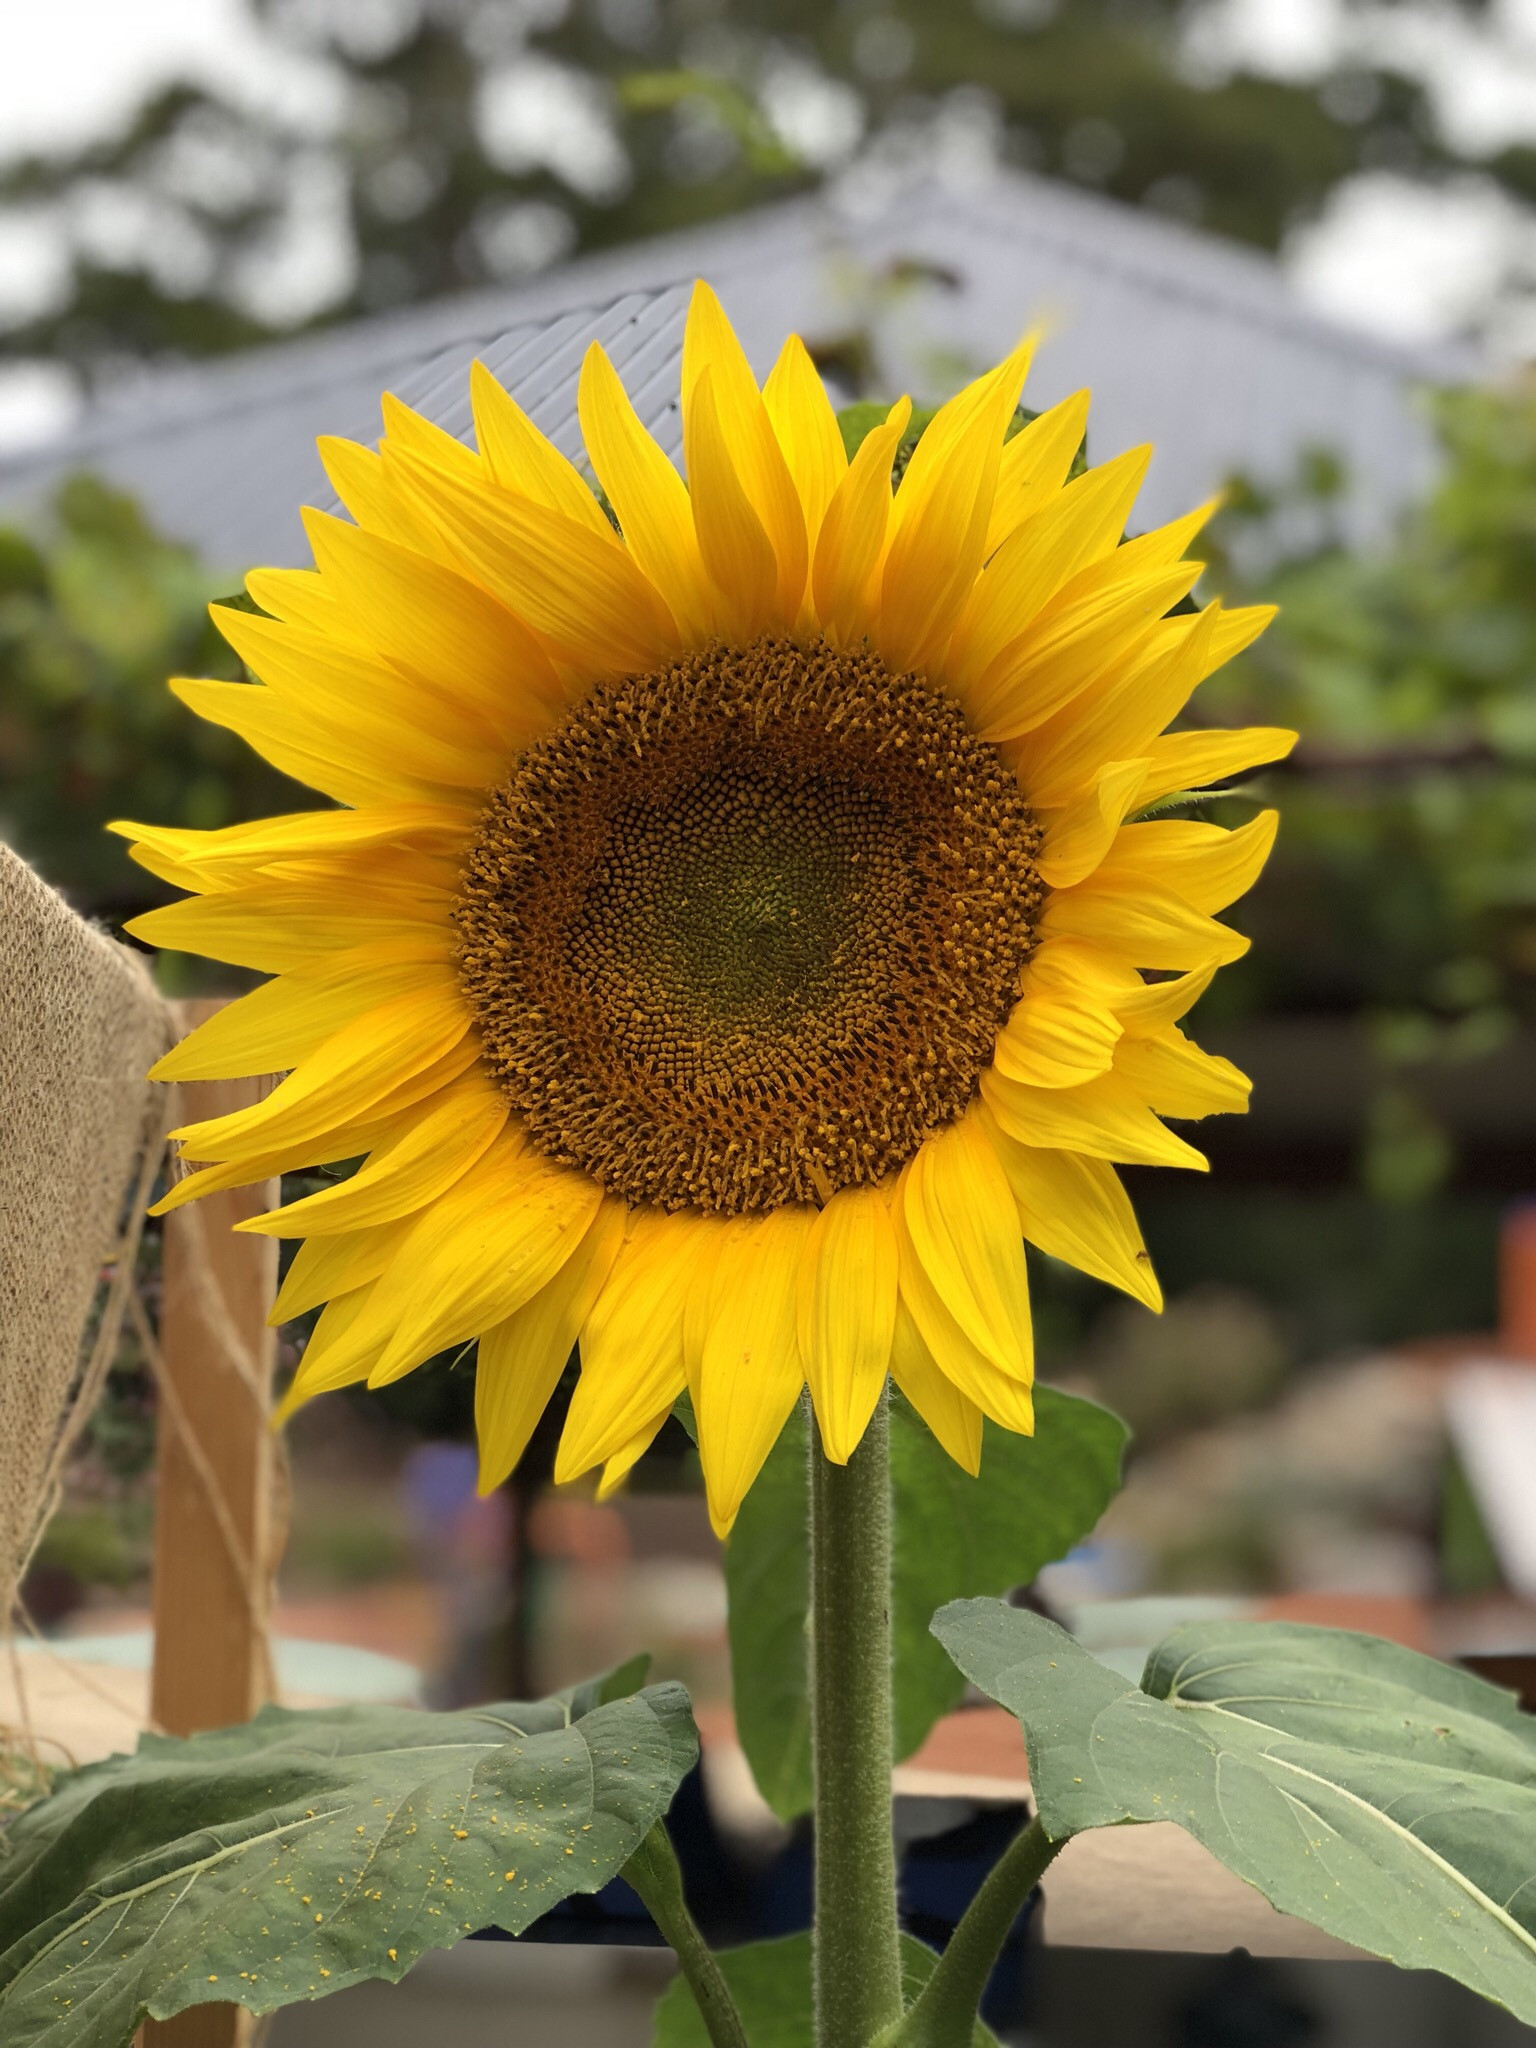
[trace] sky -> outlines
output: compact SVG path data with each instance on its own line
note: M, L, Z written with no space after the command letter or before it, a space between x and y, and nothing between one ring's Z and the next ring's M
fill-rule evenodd
M265 38L240 0L4 0L5 62L0 67L0 161L29 150L69 149L112 130L157 86L178 75L218 85L237 99L276 106L320 137L343 113L342 83L328 68ZM1336 190L1322 218L1294 232L1282 255L1300 294L1322 313L1402 341L1427 342L1475 328L1505 357L1536 356L1536 216L1514 204L1473 162L1466 175L1431 193L1388 171L1362 174ZM1184 56L1193 73L1216 78L1241 68L1302 82L1321 81L1351 56L1386 56L1425 82L1447 139L1474 159L1512 141L1536 141L1536 0L1490 0L1484 25L1473 27L1439 0L1193 0ZM33 363L0 375L0 448L45 436L62 424L73 397L51 365ZM0 218L0 313L47 296L60 247L45 222ZM320 175L307 246L298 238L284 272L261 276L262 291L289 293L295 318L335 289L335 265L327 270ZM405 0L330 0L359 31L385 36ZM514 82L525 101L538 84L531 72Z
M321 121L336 108L336 87L322 67L306 63L278 49L253 24L241 0L8 0L4 13L5 62L0 67L0 158L32 150L65 150L109 131L155 88L177 74L212 83L259 103L276 101Z

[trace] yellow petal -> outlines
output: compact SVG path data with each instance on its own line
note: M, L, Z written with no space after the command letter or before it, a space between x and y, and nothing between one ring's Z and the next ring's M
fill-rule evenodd
M274 1413L273 1422L283 1424L302 1406L320 1394L365 1381L384 1339L360 1352L352 1341L355 1329L369 1309L373 1292L371 1282L331 1299L321 1313L305 1347L297 1372Z
M861 1439L881 1392L889 1366L898 1287L898 1260L887 1192L875 1187L850 1186L839 1190L811 1226L799 1275L797 1307L799 1346L826 1456L837 1464L844 1464Z
M1066 802L1081 791L1105 762L1148 754L1155 736L1181 711L1200 682L1258 636L1274 613L1273 607L1254 607L1230 613L1213 604L1195 618L1182 617L1163 622L1124 674L1087 693L1021 741L1008 743L1003 752L1018 767L1020 784L1033 803L1047 809Z
M1091 395L1083 389L1048 409L1004 445L984 553L990 557L1008 536L1027 519L1043 508L1065 483L1086 428Z
M338 1237L318 1238L301 1244L290 1263L267 1320L275 1326L303 1314L320 1303L354 1291L379 1278L385 1272L412 1227L408 1218Z
M488 470L480 455L442 428L404 404L393 393L385 392L380 401L385 432L381 440L381 452L405 452L449 476L477 485L487 479Z
M265 612L284 623L296 625L337 639L355 639L351 621L344 617L333 595L327 590L318 571L259 569L249 572L244 580L247 594Z
M1026 1382L1032 1375L1031 1327L1024 1254L1013 1196L975 1112L929 1136L906 1170L901 1187L902 1213L913 1250L940 1299L973 1345L1002 1371Z
M603 1196L590 1178L524 1149L522 1133L509 1127L473 1167L421 1214L413 1218L397 1264L377 1299L377 1313L391 1328L390 1340L369 1378L372 1385L389 1383L450 1344L465 1342L514 1313L548 1284L580 1246Z
M204 889L236 886L276 863L382 845L441 852L463 846L473 826L459 803L396 802L355 810L326 810L279 815L216 830L163 827L119 819L104 829L143 843L162 860L152 871L178 870L165 876L177 886Z
M502 487L557 512L608 540L611 536L607 521L593 491L577 469L536 427L484 363L477 359L471 366L470 379L473 416L480 451L493 480Z
M899 1181L891 1215L898 1243L900 1296L937 1371L985 1415L1018 1434L1033 1432L1033 1408L1030 1390L1031 1374L1022 1378L1001 1370L973 1343L944 1302L919 1257L907 1226L902 1185ZM893 1372L896 1365L893 1336Z
M1296 732L1279 728L1252 727L1236 729L1183 732L1155 738L1148 746L1147 771L1139 800L1144 805L1179 791L1205 788L1235 774L1288 756L1300 736Z
M449 900L434 890L379 889L349 902L312 885L264 881L258 885L190 898L157 908L125 923L127 932L163 950L194 952L226 963L270 973L296 968L319 958L363 945L397 942L405 949L425 949L446 930Z
M1230 905L1253 885L1269 856L1279 824L1279 812L1266 809L1243 827L1233 830L1188 820L1154 820L1123 827L1089 886L1102 881L1106 887L1132 885L1141 877L1179 896L1200 912L1215 913Z
M1078 571L1114 550L1150 459L1150 447L1134 449L1078 477L998 548L975 583L955 631L946 662L946 681L959 695L977 684L991 663L1017 640Z
M991 1141L1014 1194L1024 1235L1041 1250L1128 1293L1155 1312L1162 1310L1162 1295L1129 1200L1112 1165L1101 1158L1017 1143L989 1118Z
M1007 423L1013 412L1034 346L1032 336L995 370L977 380L940 409L917 443L894 502L890 543L882 575L879 644L888 662L895 668L928 668L939 662L981 570Z
M374 1150L350 1179L235 1226L240 1231L283 1238L341 1233L415 1214L450 1188L491 1145L508 1121L511 1107L499 1086L478 1069L442 1091L419 1113Z
M584 438L597 474L617 516L627 548L668 605L690 643L698 644L712 633L719 609L700 554L689 493L676 469L641 423L613 366L599 344L593 342L584 360L579 389L579 412Z
M375 1104L370 1114L374 1116L392 1116L419 1103L430 1100L438 1091L451 1083L483 1057L483 1048L477 1032L472 1030L463 1039L437 1061L397 1086ZM311 1155L321 1159L347 1155L329 1154Z
M1208 966L1173 978L1153 983L1142 983L1133 991L1112 997L1112 1004L1127 1036L1140 1037L1154 1036L1183 1017L1195 1004L1214 978L1215 966Z
M287 1172L356 1159L399 1133L404 1115L419 1102L429 1102L443 1086L451 1084L478 1054L472 1043L434 1065L359 1118L339 1121L320 1137L298 1145L281 1146L266 1154L258 1150L245 1151L238 1159L183 1174L148 1213L164 1215L207 1194L276 1178Z
M786 1422L805 1380L796 1333L798 1281L814 1211L786 1206L753 1219L732 1219L723 1233L712 1271L702 1285L707 1291L697 1369L690 1371L690 1386L711 1521L718 1535L727 1533L746 1494Z
M634 1466L643 1455L672 1413L672 1404L668 1404L605 1461L596 1490L596 1497L599 1502L605 1501L618 1491Z
M983 1426L982 1410L944 1374L923 1340L906 1301L899 1298L894 1323L890 1369L897 1386L950 1457L973 1477L980 1473Z
M990 1070L980 1076L982 1099L1004 1133L1021 1144L1084 1154L1121 1163L1174 1166L1206 1171L1204 1157L1160 1123L1129 1082L1113 1070L1073 1089L1041 1089L1015 1083Z
M629 674L654 668L677 651L682 642L672 614L632 557L617 539L526 498L492 486L478 487L448 476L410 455L396 459L444 526L467 573L537 631L558 654L588 676Z
M455 717L519 746L545 727L562 706L562 689L552 662L532 633L504 606L469 579L391 541L312 511L305 513L305 525L320 571L355 633L378 654L420 679L430 693L421 714L432 721L438 698L449 705Z
M551 1280L521 1308L483 1333L479 1342L475 1386L475 1415L479 1454L479 1491L484 1496L499 1486L516 1466L567 1364L581 1328L611 1272L624 1238L627 1217L624 1203L611 1197L603 1199L583 1239Z
M1112 953L1078 938L1044 935L1038 939L1021 975L1021 989L1023 993L1046 989L1096 995L1107 1007L1119 1010L1118 998L1146 987L1136 970Z
M292 710L296 735L312 729L316 743L342 742L356 758L376 761L382 770L397 763L416 780L479 788L494 786L506 769L506 752L481 723L381 660L306 631L216 605L210 611L222 635L277 699Z
M1193 1120L1214 1114L1247 1112L1252 1083L1229 1060L1205 1052L1172 1028L1126 1041L1116 1058L1115 1071L1160 1115Z
M328 477L338 497L358 526L451 565L453 557L441 530L428 512L399 487L399 478L391 474L381 456L371 449L337 437L321 437L317 445Z
M744 643L756 639L775 621L778 595L778 566L772 543L739 475L717 411L711 370L705 369L693 385L685 413L684 434L688 479L702 559L714 586L716 606L730 634Z
M169 691L205 722L234 732L264 760L306 786L347 805L430 798L441 794L427 779L415 776L402 750L391 746L381 749L370 734L351 733L331 723L299 714L291 703L270 689L250 684L171 677Z
M1038 727L1100 679L1117 675L1146 645L1165 613L1188 593L1198 575L1198 565L1185 563L1093 594L1077 603L1054 605L990 664L975 685L958 691L974 723L993 741L1015 738Z
M1039 924L1043 935L1077 936L1123 955L1128 962L1141 967L1183 970L1231 963L1249 950L1250 940L1191 907L1184 898L1146 881L1106 879L1103 866L1077 888L1055 892L1046 902Z
M1043 881L1053 888L1066 888L1085 880L1104 860L1126 815L1143 800L1141 793L1150 763L1147 757L1108 764L1098 771L1090 787L1071 804L1043 816L1044 839L1035 863Z
M1223 503L1223 494L1217 493L1191 511L1159 527L1125 542L1116 552L1116 563L1126 575L1139 574L1156 567L1167 567L1178 561Z
M884 422L865 437L830 501L819 532L812 579L815 611L828 637L838 646L857 646L867 635L873 620L872 585L886 544L892 503L891 474L895 452L910 419L911 402L904 397L892 407Z
M995 1042L992 1065L1005 1077L1044 1088L1073 1087L1110 1068L1123 1026L1100 992L1050 987L1029 990L1015 1007Z
M825 511L849 466L837 418L812 359L798 335L788 337L763 389L763 401L799 496L810 549L813 557Z
M650 1419L675 1400L685 1385L682 1327L687 1294L697 1260L700 1237L695 1216L642 1209L631 1214L627 1239L580 1335L581 1369L556 1459L555 1482L562 1485L621 1450Z
M208 1194L251 1185L277 1177L291 1166L291 1156L285 1151L250 1159L214 1166L208 1166L180 1175L161 1198L147 1208L146 1213L151 1216L164 1216Z
M149 1078L164 1081L220 1079L278 1072L297 1066L340 1027L406 989L450 986L454 978L450 935L424 933L420 939L365 945L312 961L223 1006L152 1066Z
M230 1114L185 1126L173 1133L188 1158L231 1160L250 1150L266 1151L316 1140L338 1122L375 1108L394 1087L422 1072L460 1043L470 1027L462 996L451 980L396 996L338 1029L260 1103Z
M747 360L715 294L702 280L695 285L685 332L682 371L682 397L686 438L696 385L708 373L720 428L734 471L765 533L777 564L775 615L787 626L795 623L805 591L809 559L805 518L796 486ZM701 546L704 542L704 513L697 512ZM695 477L692 454L687 458L691 485Z

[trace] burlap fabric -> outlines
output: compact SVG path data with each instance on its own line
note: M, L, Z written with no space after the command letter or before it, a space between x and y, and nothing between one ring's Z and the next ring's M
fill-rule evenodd
M170 1015L139 958L82 920L9 849L0 844L0 1629L11 1613L17 1585L56 1496L64 1459L108 1369L128 1288L143 1206L162 1146L170 1091L143 1078L174 1035Z

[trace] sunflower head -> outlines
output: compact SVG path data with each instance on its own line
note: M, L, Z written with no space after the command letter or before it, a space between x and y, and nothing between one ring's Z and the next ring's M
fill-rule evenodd
M574 1347L581 1356L556 1472L617 1485L689 1389L713 1516L722 1533L807 1384L826 1456L847 1460L890 1374L959 1463L978 1469L983 1421L1030 1430L1032 1351L1024 1239L1157 1307L1160 1296L1115 1164L1205 1165L1163 1122L1245 1107L1248 1083L1177 1028L1217 968L1247 947L1216 915L1252 883L1274 837L1272 812L1238 830L1138 815L1159 799L1283 755L1295 736L1273 729L1168 732L1203 678L1261 631L1267 611L1179 610L1202 566L1184 556L1210 507L1131 541L1122 537L1148 451L1073 474L1088 405L1080 393L1013 431L1029 344L937 411L906 460L907 400L874 423L851 456L805 347L791 337L761 390L712 292L697 287L682 367L685 481L642 426L600 347L584 363L578 405L596 491L477 364L474 453L388 398L379 448L321 443L348 521L308 514L315 570L251 574L255 612L215 610L252 683L172 682L184 701L332 800L327 808L205 834L122 824L141 863L191 894L134 922L139 937L263 971L272 978L189 1035L154 1071L165 1080L285 1072L261 1105L178 1131L189 1173L160 1206L324 1162L361 1161L349 1178L241 1227L300 1239L273 1317L323 1307L288 1399L399 1377L448 1347L478 1339L476 1410L485 1488L514 1466Z

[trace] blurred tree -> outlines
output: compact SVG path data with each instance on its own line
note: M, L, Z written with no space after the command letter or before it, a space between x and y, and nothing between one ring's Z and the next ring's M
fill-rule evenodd
M13 843L83 910L122 917L174 893L125 860L121 843L102 832L106 820L123 816L207 828L314 801L228 733L195 720L164 686L169 673L238 677L240 666L213 628L205 606L216 592L190 552L153 534L131 501L84 477L62 487L44 531L30 538L0 527L0 836Z
M49 358L96 377L148 356L213 353L294 328L530 273L570 253L728 212L842 172L875 181L912 166L1018 162L1268 247L1354 171L1382 167L1434 176L1454 168L1418 83L1392 70L1352 67L1318 85L1202 72L1191 62L1184 0L607 0L250 0L274 37L336 72L342 111L331 124L262 117L202 89L176 85L153 98L123 132L72 155L29 158L0 171L0 224L62 239L69 253L56 288L2 326L0 358ZM1519 194L1536 190L1536 151L1512 149L1486 167Z

